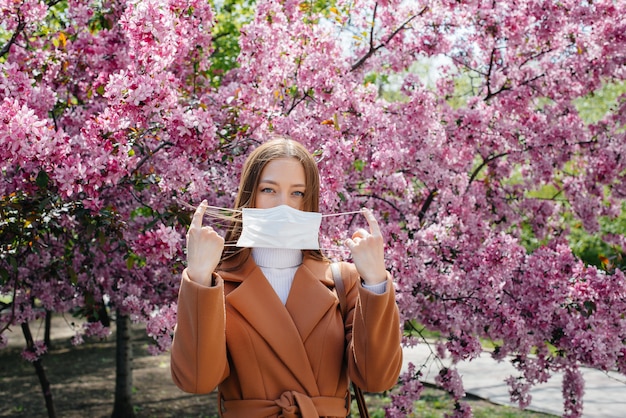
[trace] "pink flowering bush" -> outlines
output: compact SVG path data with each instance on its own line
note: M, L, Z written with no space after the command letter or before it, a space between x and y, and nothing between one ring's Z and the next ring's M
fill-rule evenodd
M422 375L421 372L416 370L416 366L412 363L409 363L407 370L401 374L399 379L401 390L397 393L391 395L392 405L387 409L387 414L391 416L406 416L409 412L413 410L413 405L415 400L419 399L424 387L422 383L419 379Z
M229 53L214 46L215 12L206 1L163 1L46 2L0 0L0 153L2 226L0 294L12 297L1 313L0 334L9 326L35 318L34 302L50 311L79 311L92 319L103 302L147 326L157 351L169 348L189 212L182 202L194 205L204 198L216 206L231 206L241 165L249 150L273 133L286 133L304 144L317 156L322 177L322 211L328 213L372 207L387 239L387 264L395 278L401 317L440 333L445 339L434 348L453 362L438 379L459 401L464 391L454 363L472 360L482 352L481 339L494 341L493 358L512 362L519 374L508 379L512 398L522 407L532 404L529 388L563 370L564 416L581 416L584 383L578 369L581 365L626 373L626 282L619 259L624 253L624 229L608 228L622 212L626 188L626 99L623 88L626 77L626 25L623 0L577 1L474 2L338 1L331 4L269 0L257 1L254 17L237 34L236 65L214 78L212 57ZM593 234L616 254L615 263L593 266L576 257L569 239L580 231ZM345 216L324 219L322 243L332 257L347 256L336 244L363 221ZM420 393L419 374L410 368L388 410L389 416L405 416ZM577 106L608 87L621 92L594 121L583 117ZM468 405L458 402L452 416L470 416ZM405 344L420 343L407 333ZM86 333L105 334L96 326Z

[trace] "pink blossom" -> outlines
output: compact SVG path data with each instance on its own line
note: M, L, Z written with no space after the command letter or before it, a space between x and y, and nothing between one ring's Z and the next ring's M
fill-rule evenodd
M30 362L34 362L40 359L41 356L47 352L47 347L43 341L35 341L32 348L28 348L28 347L23 350L21 354L24 359Z
M110 336L111 332L110 328L103 326L101 322L97 321L95 322L87 322L83 324L83 337L94 337L102 339Z
M564 415L566 417L577 417L582 415L583 411L584 380L578 368L569 368L565 370L565 375L563 381Z
M412 363L409 363L407 371L400 376L400 380L403 384L401 386L400 392L391 395L392 401L392 405L386 408L386 416L391 417L405 417L413 411L414 407L414 403L419 397L424 388L423 384L419 380L421 373L416 370L416 366Z
M439 374L436 376L435 380L442 388L450 393L454 399L458 401L465 396L465 392L463 388L462 380L456 369L452 369L447 367L440 370Z

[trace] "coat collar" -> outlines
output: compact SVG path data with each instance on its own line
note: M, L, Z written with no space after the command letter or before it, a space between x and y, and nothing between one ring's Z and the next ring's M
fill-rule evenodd
M239 286L227 295L227 304L241 315L272 348L290 370L295 371L294 376L311 393L318 391L312 369L304 366L310 363L304 344L315 327L326 314L338 304L337 299L330 289L333 283L327 262L316 260L306 254L303 263L296 272L287 302L284 306L250 255L237 271L220 271L219 273L225 281L240 282Z

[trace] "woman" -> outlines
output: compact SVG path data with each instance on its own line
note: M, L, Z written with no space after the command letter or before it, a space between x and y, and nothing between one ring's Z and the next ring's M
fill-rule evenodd
M177 324L171 352L171 369L174 382L183 390L192 393L208 393L218 386L221 417L345 417L349 412L348 379L367 392L386 391L396 383L402 360L400 327L392 280L384 265L383 239L377 222L370 211L362 211L371 230L358 229L345 243L352 255L353 263L340 263L347 296L347 314L342 317L329 262L318 249L304 250L289 248L224 248L224 237L202 223L207 206L204 200L195 212L187 236L187 267L183 273L179 295ZM261 145L252 152L244 165L235 208L278 209L319 212L319 174L313 157L301 144L286 138L276 138ZM226 238L228 242L238 240L242 233L241 222L234 222Z

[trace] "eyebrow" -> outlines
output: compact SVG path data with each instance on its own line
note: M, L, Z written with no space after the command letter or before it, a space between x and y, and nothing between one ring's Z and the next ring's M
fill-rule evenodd
M265 183L276 185L279 185L277 181L266 179L261 179L258 184ZM306 187L306 185L304 184L291 184L290 187Z

